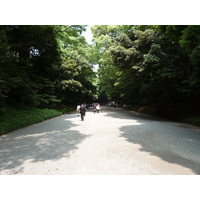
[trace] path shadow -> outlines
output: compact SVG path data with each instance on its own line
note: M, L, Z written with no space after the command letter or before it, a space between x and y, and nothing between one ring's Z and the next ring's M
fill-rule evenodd
M168 123L164 123L154 122L154 123L146 121L146 123L144 123L140 126L129 125L127 126L123 126L120 128L121 136L122 137L126 138L126 140L132 143L141 145L140 151L144 151L149 153L160 158L165 161L170 163L174 163L190 169L196 174L200 174L200 136L199 132L195 132L191 129L187 129L176 126L170 125L170 127Z
M133 120L133 124L119 127L121 133L121 137L123 137L128 141L132 143L141 145L140 151L147 152L152 155L156 156L169 163L177 164L190 169L196 174L200 174L200 129L194 126L188 124L171 122L165 119L156 116L152 116L147 114L139 113L122 109L108 109L106 115L107 116L118 119L130 120L129 123ZM136 119L137 123L138 127L134 123Z
M0 137L0 171L8 169L13 169L22 165L25 161L30 160L33 162L38 162L50 160L56 160L60 159L64 157L69 158L72 151L78 149L78 145L86 139L90 135L85 135L75 130L70 129L78 125L71 123L70 118L76 115L63 115L31 126L21 129Z
M151 115L146 114L144 113L140 113L133 111L127 110L120 108L116 109L112 108L107 108L109 109L105 109L106 113L107 116L115 118L124 119L132 119L134 118L136 120L140 120L144 119L145 120L162 121L166 121L166 119L159 117Z

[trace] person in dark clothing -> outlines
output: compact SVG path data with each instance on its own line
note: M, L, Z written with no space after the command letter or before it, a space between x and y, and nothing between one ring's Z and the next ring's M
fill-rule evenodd
M86 108L82 105L84 104L82 104L79 110L80 110L81 118L82 121L84 121L84 117L86 112Z
M96 103L94 103L93 106L94 113L96 113L97 109L96 108Z

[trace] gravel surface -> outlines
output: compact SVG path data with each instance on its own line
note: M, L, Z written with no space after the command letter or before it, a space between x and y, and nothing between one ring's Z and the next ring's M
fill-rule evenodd
M99 114L87 111L84 122L74 113L54 118L10 133L0 137L0 175L21 175L25 174L32 175L71 175L148 175L166 175L174 174L189 175L200 174L200 128L182 123L176 123L158 119L128 111L121 109L116 110L112 108L104 107Z

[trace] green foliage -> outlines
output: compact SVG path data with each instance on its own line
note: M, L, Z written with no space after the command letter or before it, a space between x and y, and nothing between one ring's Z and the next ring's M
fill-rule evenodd
M61 111L53 109L46 109L48 108L43 109L31 107L21 107L23 108L14 109L10 108L6 109L6 113L5 111L1 116L0 114L0 134L4 134L11 131L36 123L40 122L47 119L61 115L62 113Z
M57 106L53 109L46 108L26 107L10 108L4 109L4 111L0 116L0 135L3 134L7 133L11 131L25 127L54 117L58 116L62 114L65 114L75 110L75 107L60 105L58 106Z
M196 126L200 126L200 116L191 116L193 117L188 117L183 119L183 120L185 123L189 123L195 125Z
M62 25L53 26L49 25L43 25L29 26L23 25L21 26L16 25L12 26L0 26L0 112L6 107L14 105L25 105L43 107L55 106L61 102L67 104L72 103L76 103L80 101L86 101L85 98L92 98L95 92L95 87L93 83L96 74L92 71L92 66L89 62L88 54L87 54L89 46L84 37L80 34L85 30L85 26L79 25L64 26Z
M170 25L160 26L152 25L96 25L92 26L93 38L94 45L89 45L81 34L86 30L86 26L80 25L59 25L53 26L49 25L25 26L11 25L13 26L0 26L0 112L3 113L7 107L15 105L45 107L52 107L61 104L69 105L84 102L91 102L99 97L102 101L116 101L120 104L130 105L132 108L135 104L143 106L150 106L155 107L159 110L166 106L172 105L183 104L198 105L200 101L200 62L199 58L200 48L200 26L186 25L182 26ZM97 77L93 69L93 65L98 65Z
M135 26L129 25L117 26L92 26L94 36L95 48L99 50L99 58L96 51L96 59L99 64L98 77L99 75L98 90L99 94L106 94L109 100L113 100L132 106L136 104L142 106L149 105L155 107L159 110L167 105L186 104L197 105L200 100L200 70L199 66L200 40L199 41L200 26L177 26L173 25L165 26Z
M0 95L1 133L8 132L48 118L56 116L71 109L62 108L61 110L40 109L47 107L56 107L63 104L68 105L84 102L91 101L96 93L95 81L96 77L92 69L92 64L89 62L90 58L88 52L90 48L85 39L81 34L85 30L85 26L73 25L69 26L59 25L54 26L48 25L41 25L33 26L19 25L8 26L0 26ZM14 106L18 106L21 109L10 109Z

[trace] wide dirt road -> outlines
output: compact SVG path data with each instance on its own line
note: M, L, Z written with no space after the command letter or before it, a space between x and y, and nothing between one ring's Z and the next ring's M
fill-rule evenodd
M94 114L91 110L86 113L85 121L81 121L76 113L65 115L55 118L21 129L0 137L0 175L26 174L49 175L53 174L70 175L68 174L79 175L83 174L92 175L131 175L182 174L200 174L200 129L196 127L180 123L175 123L145 116L121 109L115 110L112 108L104 107L99 114Z

